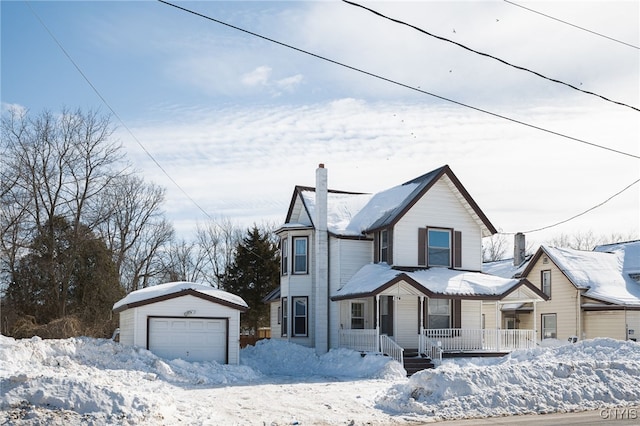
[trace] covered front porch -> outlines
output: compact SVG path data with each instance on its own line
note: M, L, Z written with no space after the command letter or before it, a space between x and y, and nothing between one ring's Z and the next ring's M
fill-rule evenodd
M432 292L422 286L415 285L412 281L402 277L381 288L374 294L359 297L335 299L339 304L340 329L338 335L338 346L364 352L375 352L387 354L402 363L407 353L431 359L437 364L444 355L476 355L503 354L516 350L536 347L536 303L543 300L536 290L527 285L516 285L498 294L440 294ZM534 328L530 329L518 329L519 323L507 321L509 306L526 306L532 315Z

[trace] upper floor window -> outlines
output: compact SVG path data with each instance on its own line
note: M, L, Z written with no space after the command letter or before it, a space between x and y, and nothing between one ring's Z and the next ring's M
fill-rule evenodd
M281 312L282 316L281 327L281 334L283 337L288 335L288 331L287 327L288 323L288 308L287 299L285 296L281 301Z
M388 262L389 237L389 233L388 230L383 230L381 231L380 232L380 249L379 258L380 262Z
M293 237L293 274L306 274L308 271L308 241L307 237Z
M428 229L427 236L427 254L428 266L438 266L451 267L451 233L449 230L439 229Z
M542 292L550 298L551 296L551 271L549 270L545 270L541 271L541 288Z
M282 240L281 238L281 274L285 276L288 272L288 240L287 238L283 238Z

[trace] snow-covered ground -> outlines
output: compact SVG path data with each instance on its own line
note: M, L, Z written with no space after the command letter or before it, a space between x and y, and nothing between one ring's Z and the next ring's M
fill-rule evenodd
M640 403L640 343L600 339L517 352L502 358L468 358L446 361L437 369L420 372L408 379L399 363L377 355L364 356L348 350L334 350L320 357L312 350L284 342L262 341L241 351L242 366L164 360L143 349L122 346L109 340L78 338L59 340L24 339L19 341L0 335L1 424L55 424L64 425L97 424L203 425L210 424L240 425L349 424L402 424L446 419L576 411L622 406L638 407Z

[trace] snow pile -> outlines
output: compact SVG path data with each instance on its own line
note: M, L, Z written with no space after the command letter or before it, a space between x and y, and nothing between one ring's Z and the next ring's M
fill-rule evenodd
M242 350L241 363L266 375L272 375L302 377L312 377L316 376L340 378L344 379L353 378L372 378L389 379L406 377L406 372L400 364L378 354L368 354L363 356L358 352L346 349L333 349L321 356L316 355L315 349L294 345L295 350L292 351L292 344L277 340L261 340L254 346L249 346Z
M572 344L514 352L510 355L502 358L447 361L439 368L420 372L411 377L408 382L396 385L385 395L378 399L377 407L391 412L445 419L578 411L636 404L640 403L640 387L637 382L640 375L640 344L633 342L623 342L610 339L595 339Z
M343 350L334 350L317 357L314 350L278 340L264 341L240 351L242 365L236 366L160 359L147 350L124 346L105 339L77 338L61 340L44 340L37 338L18 340L0 336L0 425L32 425L137 424L160 425L229 424L255 425L272 424L367 424L372 425L407 424L445 419L588 410L640 405L640 344L604 339L552 346L517 352L502 358L466 358L447 360L438 369L421 371L407 380L403 367L386 357Z

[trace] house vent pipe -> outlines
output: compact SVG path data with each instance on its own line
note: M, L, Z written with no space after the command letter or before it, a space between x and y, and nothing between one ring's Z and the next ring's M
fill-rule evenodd
M515 234L514 241L514 254L513 258L514 266L518 267L524 262L526 253L525 242L525 235L519 232Z

